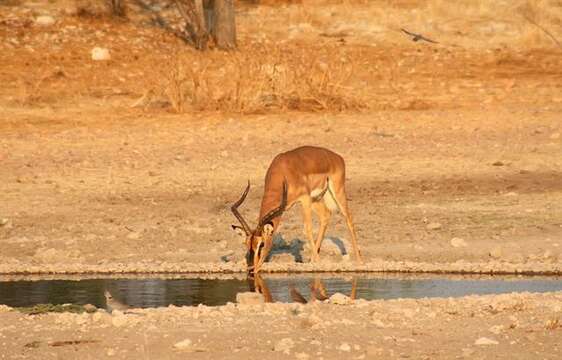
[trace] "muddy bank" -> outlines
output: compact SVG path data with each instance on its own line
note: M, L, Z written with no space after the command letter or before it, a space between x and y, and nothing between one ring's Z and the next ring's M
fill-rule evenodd
M382 260L359 264L351 262L339 263L324 262L316 263L269 263L262 269L264 273L341 272L397 273L465 274L509 274L532 275L562 275L562 263L553 263L535 262L516 264L495 261L484 263L474 263L463 261L459 261L452 263L430 263L402 261L387 261ZM9 275L74 274L108 274L152 274L227 273L243 273L247 272L245 263L205 263L201 264L193 263L152 263L148 262L136 263L123 263L96 265L73 264L67 262L48 265L31 265L15 261L11 261L0 265L0 275Z

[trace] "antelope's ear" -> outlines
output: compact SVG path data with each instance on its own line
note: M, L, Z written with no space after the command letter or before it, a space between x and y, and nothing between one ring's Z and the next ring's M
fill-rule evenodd
M272 236L273 232L273 225L272 223L268 223L264 225L263 228L262 234L269 237L270 236Z
M246 234L243 228L239 226L235 225L231 225L233 230L241 237L245 239L246 238Z

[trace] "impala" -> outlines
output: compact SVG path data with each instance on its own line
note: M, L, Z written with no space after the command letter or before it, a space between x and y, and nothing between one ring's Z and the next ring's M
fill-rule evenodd
M253 231L237 209L244 201L250 189L249 183L239 200L232 205L231 209L234 215L239 221L241 226L232 225L245 239L247 250L246 260L249 272L258 273L273 246L273 236L280 224L282 213L297 202L301 202L303 213L304 229L310 244L312 262L319 260L319 252L332 212L339 210L345 218L351 237L353 250L357 260L362 261L358 247L355 229L347 203L345 188L345 163L341 156L325 148L309 146L304 146L277 155L273 160L266 173L264 191L257 226ZM316 213L320 222L317 236L315 242L312 231L312 212Z

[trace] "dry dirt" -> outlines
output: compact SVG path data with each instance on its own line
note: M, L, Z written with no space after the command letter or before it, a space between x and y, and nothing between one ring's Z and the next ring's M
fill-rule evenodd
M562 51L555 41L561 34L562 7L555 1L476 2L454 8L445 1L399 2L332 1L317 7L308 5L240 7L238 19L240 48L237 59L250 59L256 54L269 54L254 69L271 68L277 59L287 67L293 57L301 57L300 64L313 64L312 74L323 68L328 79L337 79L338 68L349 75L326 91L314 84L298 93L299 99L264 104L265 93L255 93L260 102L248 102L255 89L241 71L230 77L220 67L232 56L216 51L198 54L133 10L127 22L104 16L77 16L72 1L13 1L0 4L0 273L128 272L134 271L240 271L244 269L242 244L229 227L235 220L228 209L250 179L253 187L242 211L252 221L257 215L265 170L275 154L305 144L325 146L341 154L347 162L347 189L366 265L358 265L341 252L338 243L348 244L345 224L337 214L329 230L319 264L309 265L298 206L285 214L276 252L264 270L379 270L562 273ZM524 307L492 314L477 304L490 298L454 300L450 314L447 300L378 302L351 309L346 323L333 322L315 334L312 322L290 311L290 305L268 305L266 309L201 309L146 310L146 316L120 330L88 316L49 315L35 319L9 312L1 314L2 334L8 358L67 355L90 348L107 355L111 348L118 357L174 358L187 356L172 349L173 344L189 336L205 352L188 355L206 358L226 357L237 351L244 357L285 356L268 351L282 337L291 337L297 344L290 354L323 352L325 358L338 356L340 343L348 341L355 356L433 358L472 357L558 358L555 335L560 339L560 327L546 331L545 322L560 317L560 294L524 295ZM173 81L163 75L175 69L169 55L208 64L207 97L177 108ZM361 322L366 313L403 307L421 312L410 318L399 314L388 329ZM517 322L525 323L497 336L500 345L473 347L475 339L489 335L489 326ZM42 342L77 335L103 341L103 350L99 344L51 348ZM338 319L347 310L336 306L302 307L297 312ZM110 49L110 61L91 61L90 50L97 45ZM399 27L422 33L440 43L412 42ZM46 334L38 349L25 348L35 331ZM245 86L239 99L220 94L236 84ZM43 13L54 17L54 25L40 26L34 21ZM158 94L146 104L131 107L149 93ZM262 337L261 325L270 328L270 336ZM543 300L559 307L546 309ZM519 295L501 297L516 302ZM232 314L216 318L224 310Z

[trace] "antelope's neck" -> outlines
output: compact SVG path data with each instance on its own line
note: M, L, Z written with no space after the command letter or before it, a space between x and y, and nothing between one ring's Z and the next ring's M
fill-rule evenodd
M265 187L260 210L258 222L271 211L279 207L281 203L282 199L283 191L283 181L281 176L279 181L266 181ZM281 216L277 216L271 220L273 226L274 232L279 225L281 220Z

